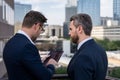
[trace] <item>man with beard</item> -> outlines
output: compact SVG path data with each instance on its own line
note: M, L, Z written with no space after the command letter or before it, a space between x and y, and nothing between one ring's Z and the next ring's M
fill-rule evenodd
M70 62L67 69L68 75L71 80L105 80L105 78L107 70L108 63L106 54L105 50L101 47L94 41L92 37L90 37L92 28L92 22L90 16L87 14L77 14L73 16L70 19L69 34L71 38L71 41L74 43L78 44L77 50Z
M46 65L43 64L37 49L34 43L34 42L41 32L42 34L43 30L44 32L43 25L47 20L45 16L39 12L35 11L29 11L25 16L22 25L22 29L17 32L6 44L4 48L3 54L3 58L5 63L8 75L9 80L51 80L51 78L55 70L55 68L54 66L58 63L55 60L51 59L50 59Z

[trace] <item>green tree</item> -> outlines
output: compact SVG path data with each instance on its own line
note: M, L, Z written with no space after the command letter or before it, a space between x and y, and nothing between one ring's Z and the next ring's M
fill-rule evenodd
M118 68L114 68L110 74L108 75L112 77L120 78L120 67L116 67Z
M58 74L66 74L67 72L67 67L60 67L56 69L55 73Z
M116 50L120 50L120 41L110 41L107 39L102 40L96 39L95 40L96 42L102 46L105 50L109 51Z
M115 44L116 43L112 41L107 43L108 50L112 51L113 50L117 50L117 45Z

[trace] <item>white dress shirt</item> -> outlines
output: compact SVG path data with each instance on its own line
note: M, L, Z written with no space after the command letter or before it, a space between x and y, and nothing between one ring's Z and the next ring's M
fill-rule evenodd
M77 47L77 50L79 50L82 45L89 40L91 40L93 38L91 37L88 38L80 42Z

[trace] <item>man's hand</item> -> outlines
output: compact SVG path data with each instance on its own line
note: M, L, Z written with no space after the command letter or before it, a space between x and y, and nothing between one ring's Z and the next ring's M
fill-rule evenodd
M53 59L52 58L50 59L49 60L46 64L46 66L50 64L55 65L53 66L58 67L59 66L57 62Z
M46 55L44 56L41 57L42 62L43 62L51 55Z

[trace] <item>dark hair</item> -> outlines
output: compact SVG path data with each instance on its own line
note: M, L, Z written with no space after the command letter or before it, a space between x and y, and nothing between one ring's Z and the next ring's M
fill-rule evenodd
M88 14L80 13L82 14L77 14L72 16L70 19L70 21L74 21L73 24L74 26L79 27L77 26L82 25L84 31L86 35L91 35L92 26L92 22L91 18Z
M23 21L22 26L30 28L33 24L38 23L42 23L42 24L46 22L47 20L45 16L41 13L40 12L31 10L31 11L28 12L25 16Z

